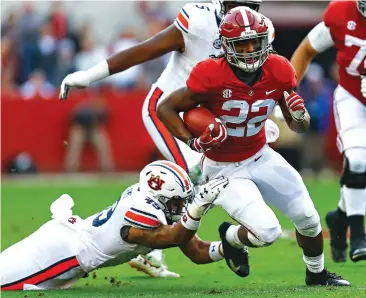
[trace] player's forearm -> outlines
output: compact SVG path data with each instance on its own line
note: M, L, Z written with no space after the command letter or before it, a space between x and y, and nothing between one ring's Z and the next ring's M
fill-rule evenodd
M130 243L137 244L156 249L162 249L172 247L176 247L180 245L189 241L195 234L197 230L191 230L187 229L179 222L173 226L165 225L160 227L153 230L145 230L134 228L130 228L128 235L124 240Z
M183 51L185 46L183 37L181 32L172 23L169 27L143 42L137 45L125 50L119 52L112 56L107 59L110 74L114 74L125 70L133 66L138 65L144 62L152 60L162 56L172 51L179 50Z
M298 81L298 85L300 83L304 76L307 69L314 58L317 54L317 52L312 47L308 39L309 38L305 38L296 50L291 59L291 62L294 67L297 77Z
M196 236L190 240L187 244L180 245L180 248L185 255L195 264L206 264L218 261L224 258L222 247L222 242L210 242L201 240Z

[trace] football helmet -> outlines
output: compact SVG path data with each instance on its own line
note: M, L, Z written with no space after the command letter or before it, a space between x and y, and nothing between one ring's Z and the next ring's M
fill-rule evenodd
M268 57L270 49L269 38L269 29L263 16L250 8L244 7L237 7L230 10L225 16L221 22L219 30L222 44L227 61L231 64L247 72L254 72L260 67L261 67ZM246 50L242 50L243 45L245 46Z
M233 3L233 4L237 3L239 7L240 6L245 6L250 8L256 11L259 11L260 3L261 5L262 0L212 0L213 5L214 3L215 10L217 15L220 20L223 18L227 11L226 10L225 4L229 2Z
M357 0L357 8L360 13L365 17L366 17L366 0Z
M187 203L193 199L194 195L194 187L187 173L179 166L171 162L162 160L150 163L141 172L139 182L140 192L147 195L156 202L165 214L168 221L177 222L185 212Z

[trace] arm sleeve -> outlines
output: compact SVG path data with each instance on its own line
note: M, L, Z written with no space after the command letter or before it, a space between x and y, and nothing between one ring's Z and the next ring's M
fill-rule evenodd
M308 37L310 43L313 48L319 53L323 52L328 49L334 46L334 42L330 32L330 30L323 21L316 26L309 32Z
M209 68L206 64L204 60L203 62L198 63L192 70L188 79L187 80L186 84L187 86L192 92L197 93L208 93L210 89L211 81L209 76L210 72Z

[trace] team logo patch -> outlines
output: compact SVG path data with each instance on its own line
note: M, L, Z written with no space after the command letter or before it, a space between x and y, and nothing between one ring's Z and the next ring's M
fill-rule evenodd
M150 180L149 178L148 182L147 182L150 188L157 191L162 189L162 186L165 182L158 176L151 175Z
M356 28L356 22L354 21L348 21L347 25L347 29L350 30L355 30Z
M225 89L223 92L223 97L226 98L230 98L232 95L232 91L229 89Z
M213 43L213 47L216 49L220 49L222 45L221 42L221 40L220 39L216 39Z

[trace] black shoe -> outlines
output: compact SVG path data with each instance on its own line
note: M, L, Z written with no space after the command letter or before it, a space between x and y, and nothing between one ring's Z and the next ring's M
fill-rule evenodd
M236 274L241 277L247 277L250 272L249 260L249 256L247 247L240 249L234 247L230 245L226 239L226 233L231 224L227 222L225 222L220 225L219 230L220 237L222 241L223 249L224 254L226 262L229 268Z
M305 281L306 285L311 286L317 286L315 285L322 286L350 286L350 283L346 280L342 278L342 277L330 272L326 269L319 273L313 273L306 269L306 277Z
M353 262L357 262L361 260L366 260L366 238L364 237L359 239L353 240L351 240L351 244L350 257Z
M348 229L347 221L339 217L337 209L336 211L331 211L327 213L325 220L328 227L329 228L330 238L331 256L334 262L338 263L339 262L346 262L347 258L347 227Z

